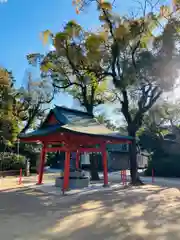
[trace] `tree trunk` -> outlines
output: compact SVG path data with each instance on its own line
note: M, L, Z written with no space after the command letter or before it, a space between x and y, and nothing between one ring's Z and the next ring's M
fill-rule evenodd
M131 183L133 185L141 185L143 184L138 175L138 171L137 158L136 139L135 140L136 135L136 131L131 131L133 130L129 131L128 130L129 135L135 139L131 142L133 143L129 145L130 164Z
M91 180L98 181L96 180L100 180L100 178L98 172L97 164L97 160L93 154L90 154L90 168ZM87 105L88 101L84 100L85 103L86 101L86 103L85 107L88 113L89 114L93 116L93 107L94 107L93 103L88 105L88 103Z
M97 164L97 160L93 154L90 154L90 168L91 180L96 181L100 180L98 172Z

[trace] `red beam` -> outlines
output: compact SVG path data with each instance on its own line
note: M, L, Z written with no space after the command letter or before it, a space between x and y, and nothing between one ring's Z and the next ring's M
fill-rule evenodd
M131 142L130 140L122 139L114 139L106 137L98 137L86 135L77 134L69 133L58 133L60 132L52 134L51 134L47 136L32 137L24 139L20 139L21 141L28 142L37 142L37 141L49 143L50 142L64 142L68 144L69 145L74 144L79 145L84 144L85 141L87 145L88 144L103 144L103 142L110 143L126 143L130 144ZM74 139L76 139L76 142L74 142Z
M72 146L70 144L70 147L65 146L59 147L61 146L57 147L59 146L55 147L49 147L48 149L48 146L45 150L45 152L55 152L60 151L64 152L69 151L74 152L75 150L75 153L78 149L79 153L83 153L88 152L86 153L95 152L100 152L103 150L100 148L89 148L85 147L85 148L77 146L79 145L74 146L76 145Z
M70 150L66 147L52 147L50 148L46 148L45 151L48 152L53 152L60 151L65 152Z
M83 153L86 152L101 152L101 148L79 148L79 150L78 148L79 152Z
M77 151L78 149L79 153L89 152L87 153L92 152L101 152L101 148L81 148L83 147L79 148L78 146L75 148L73 148L69 147L71 148L65 147L55 147L47 148L46 147L45 152L52 152L61 151L65 152L68 151L72 151L70 152Z

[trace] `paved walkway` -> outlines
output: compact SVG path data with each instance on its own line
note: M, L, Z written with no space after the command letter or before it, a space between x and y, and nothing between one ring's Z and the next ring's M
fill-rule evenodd
M173 187L180 188L180 178L170 178L156 177L155 175L154 179L154 183L153 184L156 185L169 187ZM109 173L109 181L116 182L121 181L121 179L120 172L112 172L114 173ZM148 184L152 184L152 178L153 177L148 177L142 176L140 177L144 183ZM127 171L127 178L129 181L130 177L130 173L131 172Z
M171 187L175 187L180 188L180 178L168 178L156 177L154 179L154 183L152 184L156 185L163 186ZM147 184L147 183L151 184L152 182L152 178L150 177L142 177L140 178L144 181L143 182Z

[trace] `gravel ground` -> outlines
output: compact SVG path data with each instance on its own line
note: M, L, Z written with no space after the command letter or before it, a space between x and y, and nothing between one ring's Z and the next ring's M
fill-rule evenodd
M140 240L144 239L149 240L180 240L180 191L175 188L171 188L147 185L136 188L134 187L126 189L117 189L101 192L96 192L91 194L79 196L75 199L68 195L62 198L22 186L20 190L9 186L9 190L5 190L1 189L0 196L0 227L1 239L6 240L78 240L82 239L91 240Z

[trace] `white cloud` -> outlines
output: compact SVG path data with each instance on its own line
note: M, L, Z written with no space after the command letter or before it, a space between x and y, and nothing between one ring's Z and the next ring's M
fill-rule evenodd
M50 51L55 51L55 47L51 44L50 43L49 50Z

